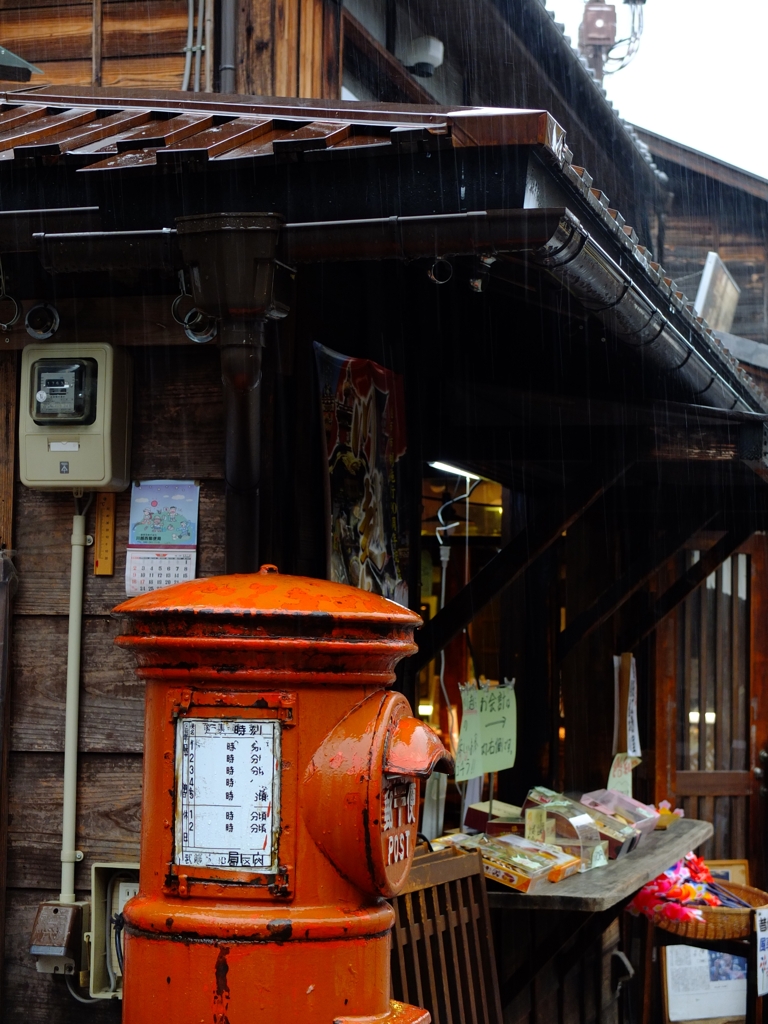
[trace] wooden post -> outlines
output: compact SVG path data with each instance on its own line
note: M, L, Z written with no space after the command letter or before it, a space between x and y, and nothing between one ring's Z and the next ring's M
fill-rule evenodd
M677 671L677 615L674 611L659 623L654 636L653 727L652 801L657 804L663 799L674 801L676 789ZM659 585L666 590L674 577L672 567L667 563L659 573Z
M339 99L341 95L341 88L343 72L343 45L341 12L342 4L336 0L325 0L323 14L322 72L322 97L329 99Z
M274 66L274 86L273 95L284 97L293 97L298 95L298 34L300 18L300 0L275 0L275 7L273 27L273 34L275 51Z
M8 777L8 749L10 738L10 689L9 680L11 627L10 604L15 577L12 561L3 554L0 558L0 949L4 949L5 937L7 853ZM13 492L16 424L16 377L17 357L15 352L1 352L0 357L0 552L10 551L12 544ZM2 972L0 972L0 1005L2 1005Z
M102 40L103 18L102 0L92 0L93 17L92 34L92 82L94 86L102 86Z
M235 64L236 70L235 89L240 94L266 96L280 94L275 91L275 56L278 43L275 28L279 13L273 13L272 4L261 0L246 0L238 5Z
M339 99L340 94L342 69L342 25L341 4L335 0L275 0L274 4L267 0L244 0L238 7L236 70L236 88L238 92L249 95Z
M299 47L299 66L298 97L320 97L323 93L322 87L324 20L325 0L301 0Z
M768 705L768 626L766 618L768 614L768 538L761 532L753 537L749 546L751 572L749 581L750 633L749 694L749 753L748 768L760 768L765 772L768 766L760 757L760 751L768 749L768 724L766 712ZM764 777L754 782L749 812L749 836L750 884L763 888L766 883L765 847L766 807L767 796L764 792L766 782Z

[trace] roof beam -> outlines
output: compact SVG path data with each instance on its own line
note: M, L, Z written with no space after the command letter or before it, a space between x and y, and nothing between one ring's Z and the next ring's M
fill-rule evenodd
M575 618L557 638L556 653L558 661L562 661L576 646L613 616L650 578L665 562L679 552L690 538L697 532L705 528L714 518L716 513L701 510L691 515L680 529L667 531L650 549L632 563L626 572L599 596L588 609Z
M415 672L426 665L456 636L469 624L478 612L527 570L534 561L623 475L629 466L619 468L597 469L577 483L566 488L557 507L551 509L548 516L538 516L493 557L445 607L419 631L416 638L420 649L408 667Z
M646 618L632 633L628 633L622 640L619 648L623 651L629 651L634 649L655 630L659 623L666 617L748 540L758 527L751 516L744 519L739 519L712 548L702 554L700 560L693 565L666 590L657 601Z

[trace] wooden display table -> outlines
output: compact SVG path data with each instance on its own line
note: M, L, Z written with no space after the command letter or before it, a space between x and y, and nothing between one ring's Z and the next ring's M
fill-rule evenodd
M521 893L488 881L489 908L504 911L532 910L559 913L558 926L542 944L531 949L524 965L500 984L501 1004L505 1008L544 967L557 957L562 961L579 958L580 951L596 940L611 925L642 886L669 868L691 850L695 850L713 835L713 827L711 823L690 819L683 819L666 830L655 832L643 840L635 851L603 867L571 877L534 894Z
M489 904L491 908L508 909L533 909L600 913L628 900L645 884L669 868L689 852L696 849L713 835L712 823L689 819L682 819L665 831L656 831L642 841L635 851L603 867L573 876L534 894L523 893L489 882L488 886Z

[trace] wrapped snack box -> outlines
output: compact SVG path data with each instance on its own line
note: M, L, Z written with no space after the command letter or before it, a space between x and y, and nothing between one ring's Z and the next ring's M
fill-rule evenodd
M640 832L641 838L651 833L656 827L659 819L659 815L655 808L642 803L631 797L611 790L603 789L585 793L582 797L582 803L589 807L610 815L627 824L631 825Z
M489 811L492 811L491 820L499 818L515 818L521 815L521 808L495 799L492 806L489 801L478 802L469 806L466 811L464 822L465 827L481 832L486 832L489 819Z
M547 876L548 880L554 884L578 872L580 865L580 857L566 852L556 845L536 842L511 834L504 836L498 837L498 842L517 851L536 851L541 856L554 862Z
M523 807L544 806L558 815L558 838L578 838L578 830L573 824L576 819L585 814L591 818L601 840L607 840L610 859L616 859L633 850L640 838L640 833L634 826L624 823L604 812L588 807L582 803L543 787L534 787L529 792Z
M537 843L512 834L491 838L485 835L465 836L461 842L455 844L464 850L479 849L483 860L485 876L523 892L536 892L579 871L580 859L566 854L557 847Z
M485 831L488 836L492 837L510 834L525 836L525 818L521 816L507 817L494 818L489 821L486 826Z

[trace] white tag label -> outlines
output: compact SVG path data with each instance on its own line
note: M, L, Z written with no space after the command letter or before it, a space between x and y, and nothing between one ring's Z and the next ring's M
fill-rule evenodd
M227 718L189 718L178 721L176 742L176 781L175 864L234 870L250 869L262 873L274 873L278 870L277 838L280 821L280 722L274 719L257 721Z
M75 452L79 451L80 445L78 441L49 441L48 445L49 451L68 452Z
M755 910L756 919L757 941L757 994L761 997L768 995L768 908L759 908Z

